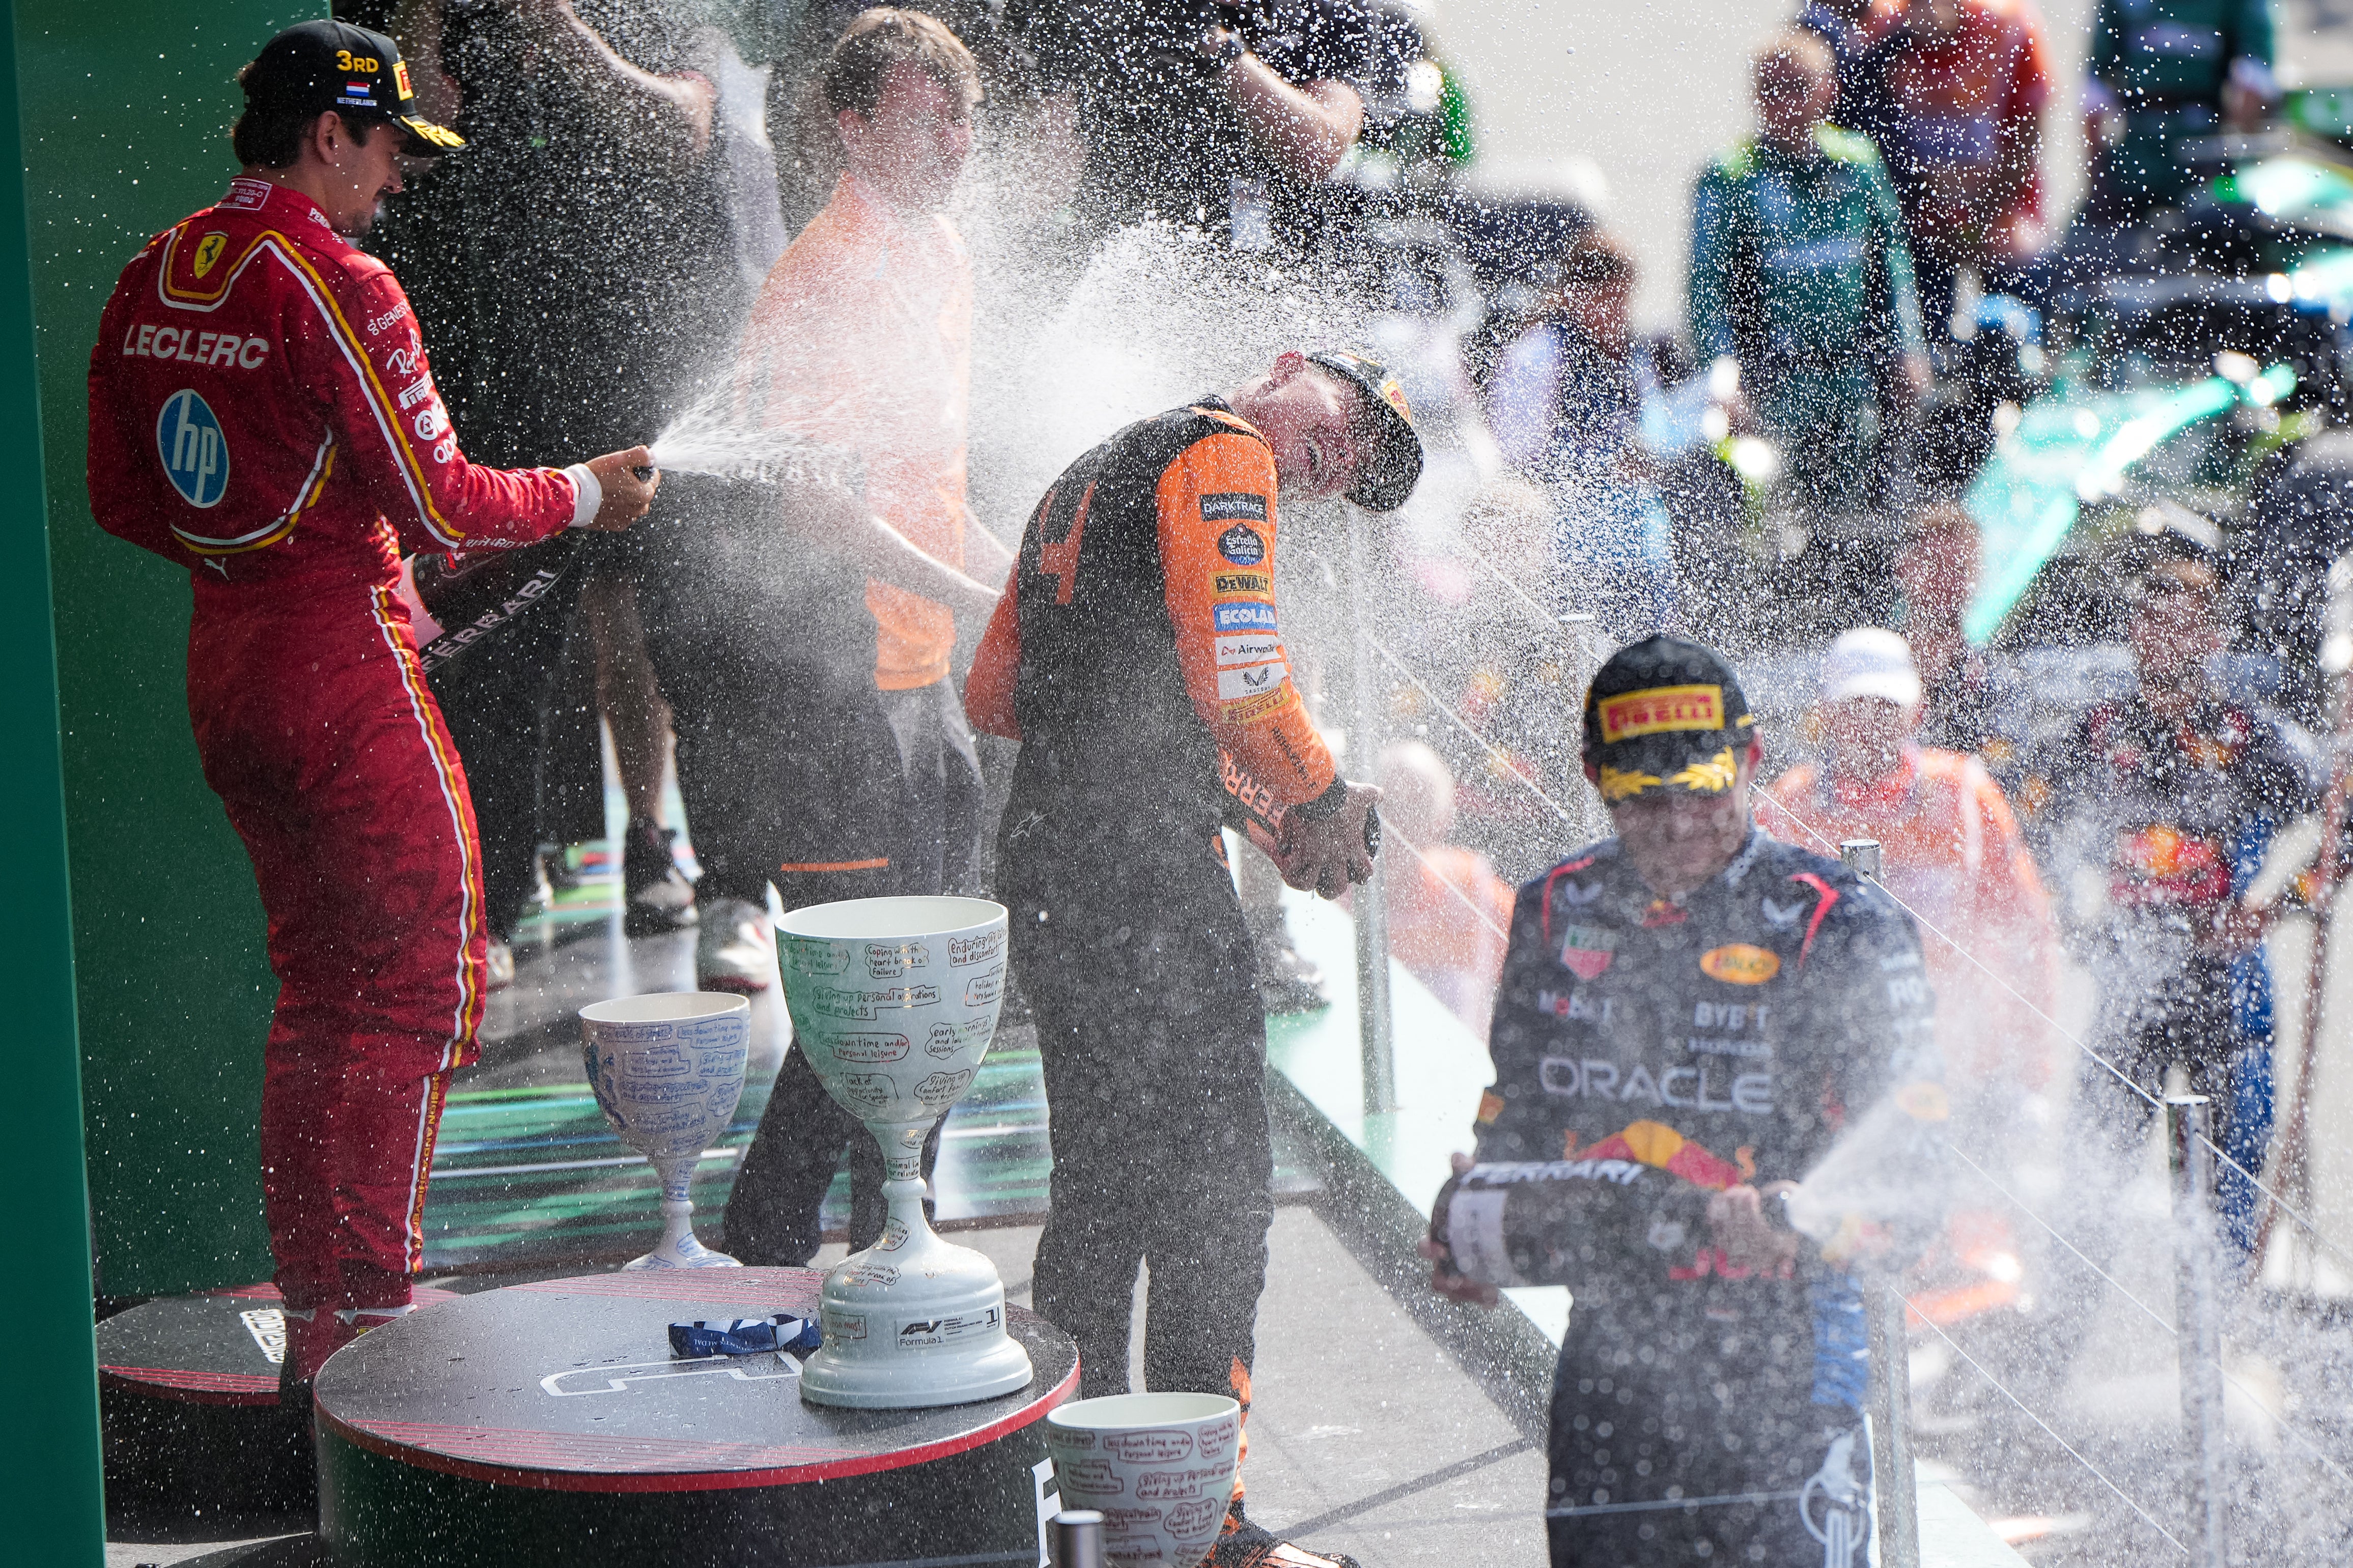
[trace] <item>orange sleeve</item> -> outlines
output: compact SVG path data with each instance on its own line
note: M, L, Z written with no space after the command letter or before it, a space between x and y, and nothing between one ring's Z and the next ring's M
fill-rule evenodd
M967 721L985 732L1017 741L1022 738L1013 700L1020 657L1017 584L1020 564L1016 559L977 648L964 688L964 704Z
M1276 475L1271 456L1262 440L1238 431L1216 433L1192 444L1165 469L1156 487L1157 527L1167 609L1188 698L1220 747L1222 783L1248 816L1271 827L1290 809L1316 800L1334 785L1337 772L1293 687L1277 621L1272 587L1276 542Z

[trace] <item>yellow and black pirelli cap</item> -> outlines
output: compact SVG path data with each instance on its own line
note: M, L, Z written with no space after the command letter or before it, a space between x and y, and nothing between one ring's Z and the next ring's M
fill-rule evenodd
M1395 375L1382 363L1350 350L1326 350L1308 354L1309 361L1350 381L1364 395L1364 412L1356 426L1363 450L1358 473L1345 498L1370 511L1390 511L1402 505L1410 496L1421 474L1425 457L1408 401Z
M1620 648L1597 672L1585 700L1583 755L1598 768L1599 791L1610 805L1656 791L1706 795L1720 795L1734 784L1738 763L1753 731L1754 719L1734 670L1715 651L1695 642L1660 634Z
M385 35L347 23L322 20L298 24L275 36L241 74L240 80L250 107L284 108L309 114L335 111L349 122L396 122L406 132L406 153L428 158L466 145L456 132L419 115L408 70L396 42Z

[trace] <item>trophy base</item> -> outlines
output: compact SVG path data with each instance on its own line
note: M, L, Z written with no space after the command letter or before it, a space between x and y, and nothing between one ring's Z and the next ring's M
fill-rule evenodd
M653 1250L623 1265L624 1271L697 1268L736 1268L743 1267L736 1258L705 1247L690 1229L677 1234L668 1234Z
M825 1343L802 1365L801 1397L812 1404L856 1408L910 1409L957 1405L997 1397L1026 1386L1034 1375L1029 1354L1007 1332L1003 1288L992 1264L980 1253L944 1242L926 1228L903 1227L897 1213L881 1244L846 1258L828 1274L823 1289L820 1323ZM919 1205L912 1210L916 1226L923 1221Z

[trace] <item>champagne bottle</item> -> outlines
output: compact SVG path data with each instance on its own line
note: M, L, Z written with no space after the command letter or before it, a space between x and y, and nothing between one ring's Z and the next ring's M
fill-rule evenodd
M1603 1157L1557 1161L1485 1163L1452 1175L1436 1199L1429 1235L1445 1254L1440 1266L1469 1279L1500 1287L1573 1285L1597 1272L1620 1274L1630 1259L1655 1251L1664 1261L1683 1262L1707 1239L1706 1210L1712 1190L1637 1160Z

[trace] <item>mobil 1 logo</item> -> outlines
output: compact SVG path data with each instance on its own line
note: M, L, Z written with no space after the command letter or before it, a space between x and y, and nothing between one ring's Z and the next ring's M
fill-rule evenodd
M166 400L159 415L156 428L157 448L167 478L182 499L197 509L209 509L222 499L228 479L229 457L220 422L202 397L193 390L183 388Z

